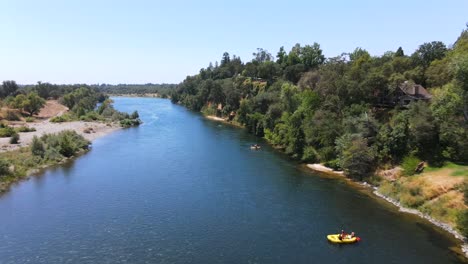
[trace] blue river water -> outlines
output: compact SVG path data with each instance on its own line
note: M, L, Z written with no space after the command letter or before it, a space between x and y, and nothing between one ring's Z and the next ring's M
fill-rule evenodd
M137 109L144 124L140 127L121 130L95 141L91 151L63 165L48 169L43 173L13 186L10 191L0 197L0 264L13 263L381 263L462 263L449 248L457 245L449 236L434 229L422 220L403 214L338 180L321 177L307 171L243 130L208 120L167 100L148 98L114 98L117 110L131 112ZM328 243L326 234L337 233L342 229L355 232L363 239L359 244L339 245ZM249 150L252 143L261 143L261 151Z

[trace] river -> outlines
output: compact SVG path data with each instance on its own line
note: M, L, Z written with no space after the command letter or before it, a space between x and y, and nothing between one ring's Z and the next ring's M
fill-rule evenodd
M122 130L94 141L91 151L63 165L52 168L12 187L10 191L0 197L0 263L284 263L461 263L448 247L456 246L454 240L415 217L400 213L339 180L320 177L309 172L243 130L208 120L167 100L148 98L114 98L117 110L131 112L137 109L144 123L141 127ZM359 244L345 245L329 244L326 234L338 233L342 229L355 232L363 239ZM250 150L249 145L259 142L263 147L260 151Z

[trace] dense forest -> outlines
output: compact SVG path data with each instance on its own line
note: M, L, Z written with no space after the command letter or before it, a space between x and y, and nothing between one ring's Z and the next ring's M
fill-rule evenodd
M225 52L220 61L200 70L199 74L187 77L171 94L172 101L183 105L193 110L225 117L244 126L252 133L267 140L272 144L282 149L293 158L305 162L320 162L337 169L343 169L348 176L361 180L372 175L376 168L393 166L408 160L423 160L437 166L449 161L467 163L468 156L468 29L464 29L453 45L448 46L440 41L424 43L411 54L406 54L401 47L380 56L373 56L363 48L356 48L352 53L344 53L336 57L325 58L319 44L301 46L297 43L288 53L282 46L275 56L260 47L254 54L252 61L244 62L238 57Z

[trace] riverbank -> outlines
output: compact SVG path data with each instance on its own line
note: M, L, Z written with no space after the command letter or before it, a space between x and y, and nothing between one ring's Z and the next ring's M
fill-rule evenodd
M89 122L81 121L77 121L57 123L50 122L49 120L32 123L16 122L11 124L12 127L26 126L30 128L33 128L37 131L27 132L19 132L20 137L19 144L10 144L10 138L0 138L0 152L16 150L30 145L34 136L40 137L45 134L51 134L58 133L65 130L73 130L86 139L92 141L96 139L109 134L117 130L121 129L120 125L116 123Z
M205 116L204 117L210 120L221 122L225 124L227 124L241 128L245 127L235 121L229 121L228 119L219 117L212 115L208 115L201 113Z
M468 246L467 239L456 230L449 224L439 221L428 215L423 213L416 209L409 208L404 206L399 202L379 192L377 187L373 186L371 187L374 189L373 193L378 197L392 204L398 208L400 212L416 215L428 221L434 225L440 228L453 235L457 239L461 241L461 246L460 244L461 251L464 255L468 261Z
M422 218L439 228L454 236L457 240L461 241L460 246L460 250L453 250L458 254L463 255L468 261L468 246L466 238L461 235L454 227L456 223L448 223L438 220L435 218L416 209L407 207L396 200L379 192L378 191L378 187L365 182L356 182L346 177L343 171L336 171L321 164L306 164L306 167L310 170L323 174L344 179L347 183L352 185L355 187L360 187L367 188L373 198L383 200L397 206L399 211L402 212L412 214ZM383 171L379 177L385 182L394 182L397 178L397 174L401 173L401 168L398 167L391 170ZM215 121L230 124L232 124L225 119L211 115L204 114L205 118ZM452 189L445 186L437 186L441 189L445 190ZM439 183L442 179L438 179Z
M344 172L342 171L337 171L325 166L321 164L307 164L306 166L311 169L315 171L320 172L328 173L336 175L344 175Z
M385 201L397 207L398 211L414 215L426 220L435 226L450 234L460 242L460 249L453 249L456 253L464 256L468 261L468 246L467 239L454 228L455 224L439 220L417 209L406 206L399 201L381 192L380 189L383 188L364 182L355 182L348 178L340 171L336 171L321 164L307 164L306 167L312 170L329 176L338 179L342 179L353 187L358 187L359 191L363 191L362 188L367 188L366 194L370 192L370 197ZM459 178L455 178L452 182L445 181L445 186L436 186L447 193L460 183L463 179ZM396 181L399 178L392 174L388 177L381 177L385 184ZM392 172L399 171L398 169L393 169ZM442 179L437 179L439 183ZM432 200L437 199L432 196Z
M12 185L29 178L31 176L47 168L63 163L80 155L88 151L88 144L97 139L122 128L110 125L94 122L76 122L62 123L55 124L41 123L38 130L34 132L29 132L26 141L23 137L21 144L3 144L0 153L0 160L2 160L2 164L7 164L4 170L8 171L0 177L0 194L7 192ZM75 136L67 136L68 140L63 141L58 138L56 140L61 147L64 144L71 144L64 147L74 149L71 156L61 153L60 149L47 149L45 143L39 143L43 145L43 150L44 154L40 156L33 154L30 145L35 134L38 138L44 135L58 135L67 131L72 133L76 132Z

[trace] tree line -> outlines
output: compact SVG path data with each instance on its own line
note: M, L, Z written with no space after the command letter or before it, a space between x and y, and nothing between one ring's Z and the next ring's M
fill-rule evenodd
M70 109L68 113L51 118L51 122L61 122L77 120L90 121L104 121L108 120L118 122L124 127L136 126L141 123L137 112L130 114L120 112L114 109L112 102L107 95L96 87L84 84L64 85L59 85L39 82L35 85L20 86L14 81L3 81L0 87L0 95L1 103L13 109L18 109L26 113L31 117L39 112L44 106L47 99L55 99ZM19 117L14 115L10 110L6 119L15 120L19 120Z
M220 61L201 69L198 74L188 77L171 92L171 100L194 110L226 117L243 125L253 134L264 138L287 153L292 158L305 162L320 162L337 169L343 169L348 176L361 180L371 175L378 166L401 164L404 159L415 158L439 165L445 161L468 162L468 30L464 29L453 45L447 47L443 42L437 41L423 43L411 54L407 55L400 46L396 51L389 51L381 56L373 56L363 48L357 48L352 52L326 59L319 44L305 45L295 44L288 53L282 46L275 56L261 48L254 52L252 61L244 62L238 57L225 52ZM417 84L426 88L430 95L423 100L415 96L405 105L394 99L398 93L402 93L402 85L418 88Z
M139 95L150 94L159 94L160 96L166 98L170 91L176 87L176 84L155 84L149 83L147 84L120 84L114 85L108 84L92 85L92 87L97 88L101 92L108 94L135 94Z

